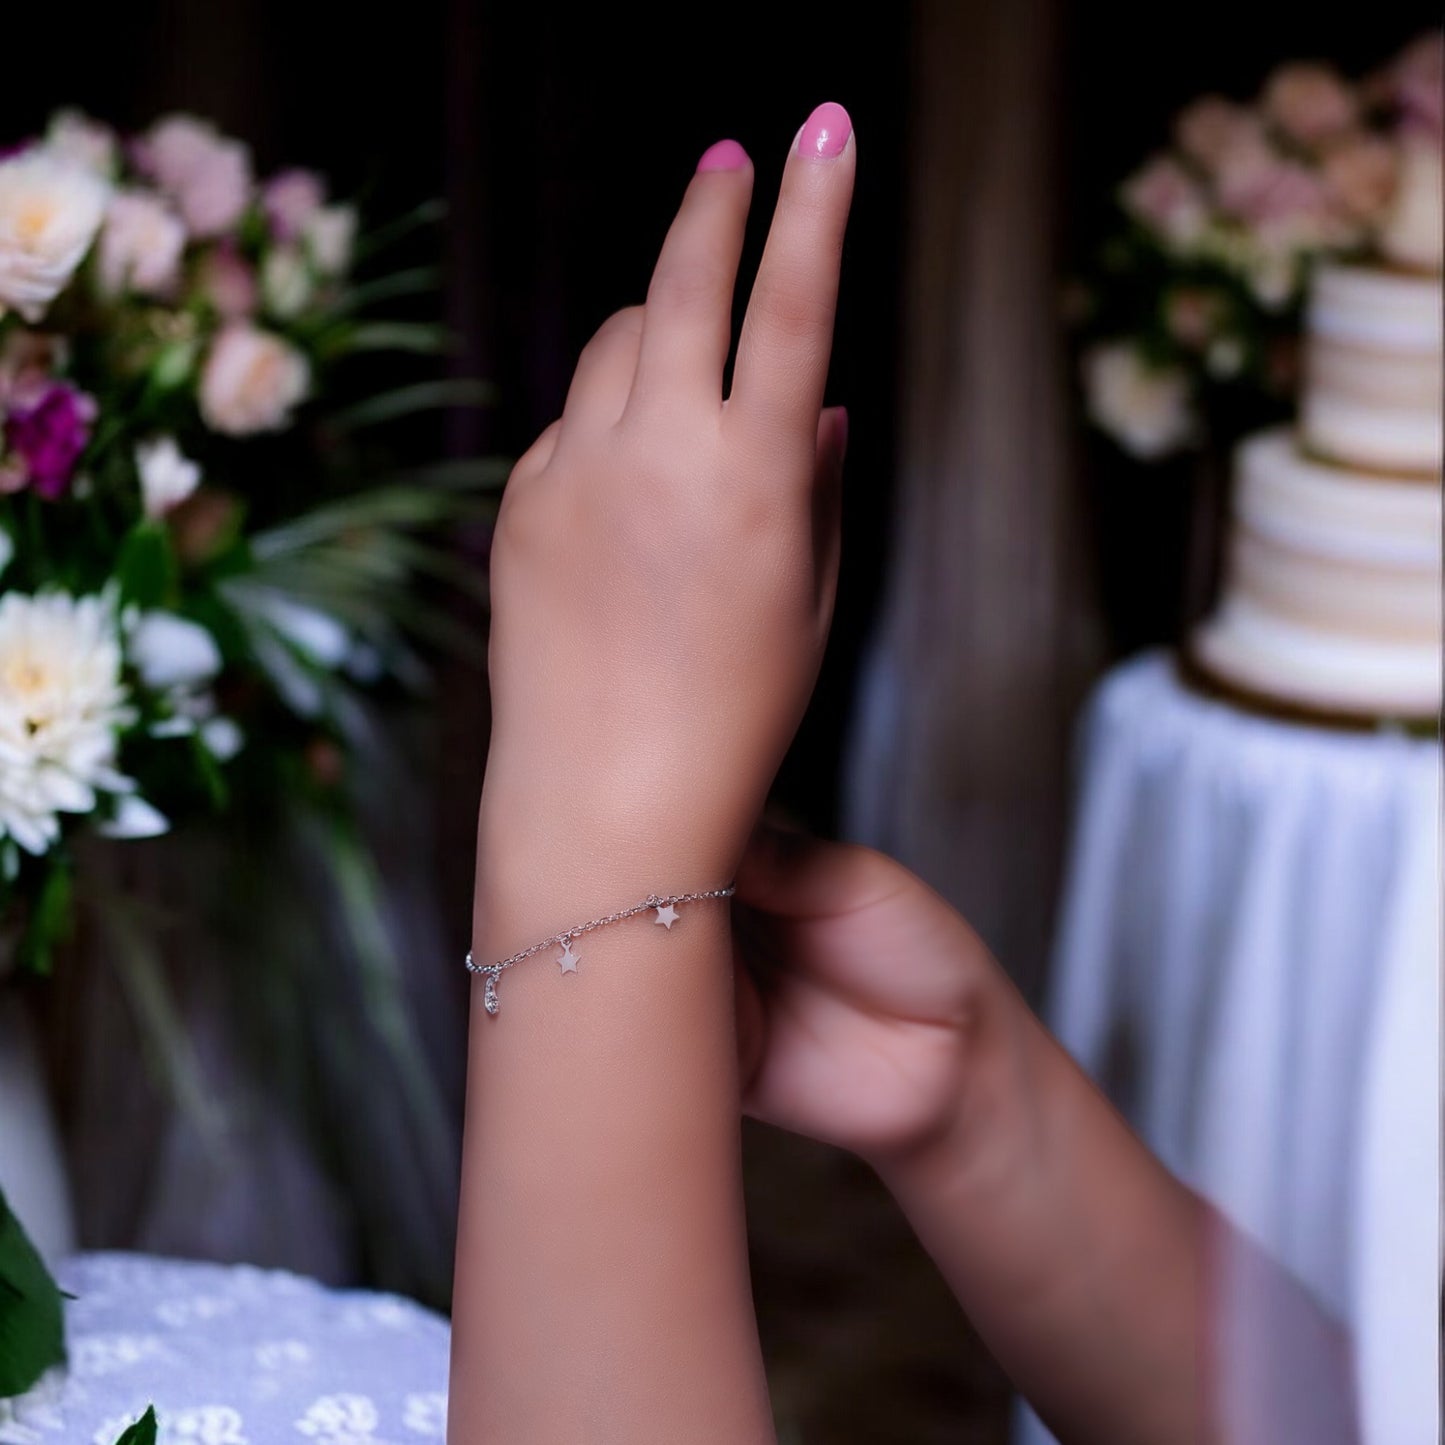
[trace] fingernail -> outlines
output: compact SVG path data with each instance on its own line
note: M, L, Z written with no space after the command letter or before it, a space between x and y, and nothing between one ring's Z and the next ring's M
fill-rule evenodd
M816 159L832 159L842 154L852 130L851 121L845 109L837 103L827 102L817 107L804 124L798 136L797 149L800 155Z
M704 152L697 165L697 173L717 171L733 171L742 169L748 165L750 159L743 147L736 140L724 139L715 143Z
M840 463L846 456L849 434L849 414L846 407L840 407L837 440L838 455Z

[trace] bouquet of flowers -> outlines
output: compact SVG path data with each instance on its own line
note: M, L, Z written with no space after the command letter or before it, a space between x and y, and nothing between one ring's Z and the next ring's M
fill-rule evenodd
M1367 253L1391 227L1400 231L1398 253L1408 262L1414 242L1402 229L1431 225L1424 211L1439 209L1442 43L1438 31L1419 38L1379 72L1354 83L1323 63L1282 64L1250 104L1208 95L1187 106L1174 123L1171 145L1148 159L1119 189L1120 227L1103 246L1093 278L1075 294L1071 308L1084 341L1081 363L1086 404L1091 420L1129 454L1148 461L1200 444L1233 411L1245 427L1286 409L1295 380L1300 307L1311 264L1319 257Z
M195 116L171 115L129 138L78 112L61 112L42 136L0 154L0 975L48 972L79 921L89 954L103 954L136 1019L147 1062L223 1168L237 1157L226 1130L261 1111L213 1097L175 989L206 974L229 988L220 1016L253 1060L245 1086L272 1099L272 1116L310 1131L316 1157L342 1184L354 1231L375 1278L440 1300L447 1290L447 1206L454 1183L455 1140L412 1015L367 804L383 791L389 839L418 792L379 702L427 683L427 657L440 647L484 658L484 633L457 620L459 604L485 605L485 577L450 545L458 522L490 519L507 464L483 457L398 465L399 441L414 457L428 410L488 403L483 384L441 374L449 333L416 315L439 284L436 267L394 259L422 252L435 204L368 231L315 173L293 169L258 180L247 147ZM133 868L134 840L176 830L187 842L164 857L171 905L115 878Z
M429 532L479 505L476 490L501 479L496 463L452 462L391 476L377 471L376 426L423 407L479 402L476 385L427 379L338 408L335 399L366 376L362 353L429 354L447 348L439 327L373 317L375 306L435 285L426 268L355 278L353 260L376 255L429 212L359 238L355 208L330 201L318 174L292 169L258 182L246 147L198 118L173 114L127 141L83 114L57 114L45 135L0 157L0 908L21 966L43 971L70 915L73 837L85 832L121 839L156 835L195 812L225 807L243 770L250 789L290 784L319 747L345 748L361 695L388 679L420 676L415 639L445 636L450 619L417 585L423 579L476 586Z

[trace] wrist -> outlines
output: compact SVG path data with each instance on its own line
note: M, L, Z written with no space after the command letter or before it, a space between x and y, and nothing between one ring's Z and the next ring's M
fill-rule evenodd
M731 882L738 861L717 845L717 830L686 810L659 808L656 797L638 788L620 788L605 771L586 777L556 770L500 768L490 760L478 816L476 864L476 931L501 946L515 933L549 932L549 921L558 928L635 903L652 894L666 895L721 887Z
M938 1201L949 1200L949 1207L967 1207L980 1197L1021 1196L1033 1189L1048 1124L1041 1111L1038 1042L1042 1027L996 962L989 957L958 1023L959 1085L935 1121L906 1144L868 1161L907 1213L931 1210Z

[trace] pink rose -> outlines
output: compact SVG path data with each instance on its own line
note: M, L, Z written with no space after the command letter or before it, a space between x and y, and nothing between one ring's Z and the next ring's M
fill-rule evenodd
M1357 122L1359 107L1356 95L1333 68L1318 63L1298 62L1279 67L1267 81L1262 98L1265 114L1284 134L1305 145L1315 145L1350 129Z
M206 360L200 381L199 402L203 418L214 431L236 436L281 429L290 423L292 409L306 397L310 382L309 366L304 356L279 337L243 322L232 322L217 337Z
M1194 102L1181 113L1175 124L1176 142L1183 153L1207 171L1213 172L1227 153L1255 141L1262 141L1262 128L1257 118L1248 108L1219 96L1209 95Z
M248 317L254 313L258 304L259 288L253 268L234 248L223 243L209 252L201 263L198 274L199 289L202 295L225 320L235 320Z
M325 184L313 171L295 168L280 173L267 182L263 188L262 204L273 235L278 241L289 242L297 239L309 220L325 204Z
M98 269L101 288L110 296L129 291L152 296L167 295L179 277L180 263L187 237L184 222L158 195L139 190L127 190L114 194L107 211L98 249Z
M1176 244L1186 244L1199 234L1207 218L1207 210L1203 194L1194 180L1177 162L1167 155L1157 155L1125 183L1120 196L1124 206L1139 220Z
M1438 138L1442 129L1442 102L1445 98L1445 35L1435 29L1412 42L1390 67L1390 77L1396 105L1400 113L1401 128L1408 134Z
M251 200L252 180L249 150L240 142L223 137L209 123L188 115L175 115L159 120L135 146L136 163L176 204L191 233L200 237L219 236L237 225Z
M1395 148L1379 137L1356 133L1332 148L1324 156L1321 172L1325 186L1341 207L1351 215L1366 219L1377 216L1387 205L1394 191L1398 169L1398 156Z

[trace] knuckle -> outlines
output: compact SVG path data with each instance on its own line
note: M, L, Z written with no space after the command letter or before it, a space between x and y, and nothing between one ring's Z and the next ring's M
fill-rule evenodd
M750 313L759 329L788 341L816 342L826 338L833 322L833 306L816 295L801 278L785 273L780 275L760 276L755 285Z
M679 309L691 309L715 306L722 289L720 266L714 259L706 256L691 255L687 257L660 260L654 274L649 292L649 303Z

